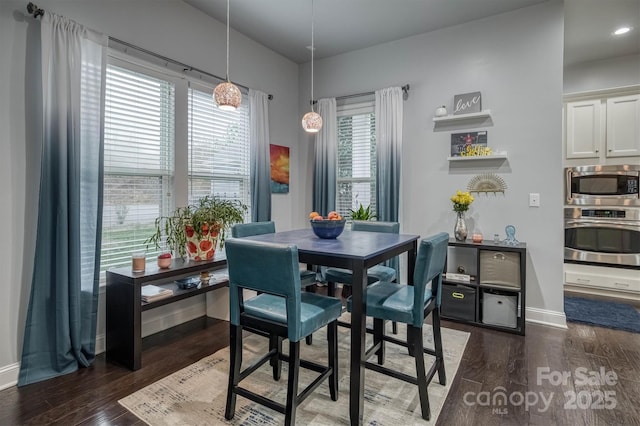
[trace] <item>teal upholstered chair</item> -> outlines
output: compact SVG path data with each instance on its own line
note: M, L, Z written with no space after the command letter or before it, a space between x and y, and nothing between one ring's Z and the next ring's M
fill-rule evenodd
M236 224L231 228L233 238L240 238L271 233L276 233L274 221L264 221L262 222L257 222ZM300 276L301 286L305 288L315 284L316 282L316 274L314 271L304 270L300 270Z
M234 417L237 394L285 414L285 425L295 424L296 407L328 377L331 398L335 401L338 397L338 380L337 319L341 313L341 302L334 298L313 293L301 291L297 246L278 244L236 238L226 241L226 252L229 275L230 301L230 365L225 417L228 421ZM240 386L239 382L269 360L273 368L274 379L279 381L282 360L289 362L286 404L274 401ZM242 333L244 327L254 330L261 330L269 334L269 351L252 365L241 371L242 357ZM328 367L300 359L300 340L327 325L328 357ZM317 371L321 375L299 394L298 392L298 375L300 366ZM244 288L260 292L258 296L245 300L243 296ZM282 355L282 339L289 339L289 356Z
M364 231L373 232L392 233L399 234L400 224L397 222L371 221L353 221L351 229L354 231ZM342 283L351 287L353 279L352 271L340 268L327 268L325 275L329 295L333 296L335 292L335 287L336 283ZM397 269L379 264L368 269L367 273L368 285L378 281L395 281L397 276ZM393 326L393 334L397 333L397 325L394 321ZM340 325L346 325L341 322Z
M233 239L234 238L241 238L250 236L267 234L276 232L274 221L262 221L260 222L256 222L236 224L231 229ZM300 270L300 279L301 287L309 291L315 292L315 287L313 287L316 283L316 272L308 270ZM309 335L306 339L306 343L310 345L312 344L312 335Z
M445 385L446 381L440 327L440 309L442 278L446 258L449 235L445 233L440 233L420 241L412 285L402 285L390 282L378 282L368 286L366 302L366 315L374 318L374 333L373 346L366 351L365 360L375 353L378 357L378 364L365 362L365 367L404 381L418 385L422 416L426 420L430 420L430 411L427 388L437 370L440 384ZM384 347L386 341L409 348L409 354L415 358L417 377L414 378L384 367ZM402 341L384 334L384 320L398 321L407 324L407 341ZM424 320L431 313L434 339L434 349L425 349L423 345L423 336L422 332ZM429 371L425 373L424 352L436 357ZM351 298L346 306L351 312Z
M361 231L391 233L398 234L400 226L398 222L366 221L353 221L351 229L354 231ZM326 280L328 284L328 295L334 295L336 283L342 283L345 285L352 285L353 276L351 271L347 269L337 268L327 268L325 275ZM379 281L395 281L398 272L393 268L382 265L376 265L368 269L367 274L369 284Z

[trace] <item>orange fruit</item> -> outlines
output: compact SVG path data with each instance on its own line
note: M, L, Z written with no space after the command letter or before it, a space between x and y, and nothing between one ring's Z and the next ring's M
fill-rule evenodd
M312 219L316 217L317 216L319 216L319 213L315 211L314 211L309 214L309 218Z
M317 215L312 218L313 221L320 221L324 220L322 216L318 215Z

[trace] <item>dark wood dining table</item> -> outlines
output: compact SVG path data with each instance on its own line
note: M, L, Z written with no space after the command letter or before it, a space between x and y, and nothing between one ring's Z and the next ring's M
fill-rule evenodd
M246 237L255 240L285 244L297 245L300 263L350 269L353 275L352 290L350 373L349 413L351 425L361 425L363 421L364 357L365 353L367 272L368 268L406 252L407 256L407 276L412 277L414 271L419 235L397 234L345 230L337 239L322 239L317 237L310 228Z

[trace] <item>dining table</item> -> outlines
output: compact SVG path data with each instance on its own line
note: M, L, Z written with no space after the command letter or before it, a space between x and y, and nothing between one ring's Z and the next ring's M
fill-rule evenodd
M297 246L300 263L348 269L352 271L352 302L350 343L351 343L349 370L350 375L349 394L349 416L351 425L361 425L363 421L364 393L364 386L366 323L367 270L373 266L403 253L407 253L407 277L412 277L414 272L419 235L384 233L346 230L335 239L325 239L317 237L311 229L298 229L248 237L248 239L281 244L291 244Z

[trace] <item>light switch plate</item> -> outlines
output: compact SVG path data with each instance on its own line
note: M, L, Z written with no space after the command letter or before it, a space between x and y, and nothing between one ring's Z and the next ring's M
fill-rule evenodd
M532 207L540 207L540 194L538 193L530 193L529 196L529 206Z

